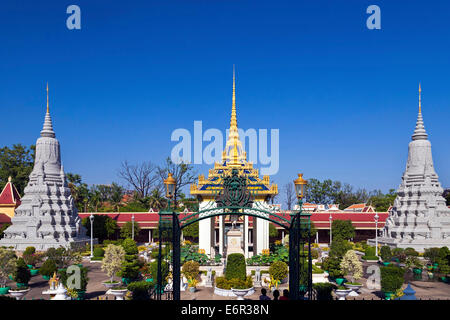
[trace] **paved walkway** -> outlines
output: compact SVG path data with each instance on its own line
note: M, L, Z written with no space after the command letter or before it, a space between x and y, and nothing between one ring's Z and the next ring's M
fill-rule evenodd
M410 281L411 285L416 292L416 297L421 299L446 300L450 300L450 285L442 282L432 281L434 282L422 281ZM107 276L101 269L101 264L97 262L93 263L87 261L82 264L88 266L90 270L88 275L89 279L86 295L86 299L92 299L105 298L106 289L101 282L108 280ZM194 294L188 291L181 292L181 300L236 300L236 297L224 297L215 295L213 288L200 287ZM30 291L26 296L26 300L37 299L49 299L49 295L43 295L42 292L49 289L48 281L44 280L41 275L33 276L30 282ZM378 300L383 297L381 291L366 289L366 279L361 279L363 286L361 289L361 294L357 297L347 297L350 299L363 300L361 299L372 300L370 299ZM245 299L254 300L259 300L260 288L256 288L255 293L249 296ZM286 284L279 287L280 294L287 286ZM15 288L15 282L9 281L8 285ZM272 293L267 289L269 298L273 298ZM108 296L109 301L113 299L113 296ZM364 271L368 265L364 262ZM404 284L403 288L407 287Z

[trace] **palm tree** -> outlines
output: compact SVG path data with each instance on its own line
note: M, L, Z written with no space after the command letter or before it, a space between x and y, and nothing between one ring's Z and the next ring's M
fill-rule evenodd
M120 186L117 184L113 182L111 185L111 195L110 199L111 203L115 209L119 212L119 209L122 204L122 200L124 192L124 189Z
M149 203L151 208L156 209L154 210L159 211L165 204L165 198L163 197L158 189L153 189L153 190L150 197Z

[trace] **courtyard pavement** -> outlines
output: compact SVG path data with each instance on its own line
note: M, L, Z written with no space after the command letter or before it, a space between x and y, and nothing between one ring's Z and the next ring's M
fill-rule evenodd
M82 264L89 267L89 281L85 298L94 300L101 299L113 300L113 296L105 296L106 289L101 282L108 280L107 275L101 269L101 263L96 262L92 263L86 261ZM426 300L431 299L450 300L450 285L442 282L432 281L410 281L412 287L416 292L416 297ZM214 288L199 287L195 294L188 291L181 292L181 300L235 300L235 297L225 297L214 295ZM48 281L44 280L41 275L36 275L30 281L30 291L26 296L26 300L39 299L49 300L49 295L43 295L42 292L49 289ZM363 286L360 291L361 294L357 297L348 297L348 299L363 300L379 300L383 297L381 291L368 290L365 285L367 279L361 279ZM245 298L249 300L259 300L260 288L256 288L255 293ZM283 285L278 288L281 294L283 289L287 288L287 285ZM15 283L9 280L8 285L15 288ZM267 295L272 299L273 297L271 292L269 289ZM364 262L364 271L368 265ZM403 287L405 289L406 283Z

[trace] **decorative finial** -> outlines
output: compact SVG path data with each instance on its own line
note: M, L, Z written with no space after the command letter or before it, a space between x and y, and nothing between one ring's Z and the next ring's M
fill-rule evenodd
M10 175L8 178L8 182L11 183L12 182L12 178Z
M235 66L233 63L233 82L232 101L232 111L230 125L230 131L233 130L237 130L237 124L236 105L236 99L235 72Z
M47 83L46 89L47 93L47 111L45 112L49 113L49 96L48 81Z
M419 81L419 113L421 113L421 85Z

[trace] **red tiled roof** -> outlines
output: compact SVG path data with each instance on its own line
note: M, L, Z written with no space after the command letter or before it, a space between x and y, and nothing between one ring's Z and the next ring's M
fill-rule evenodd
M362 209L367 206L366 205L365 203L361 203L359 204L354 204L344 209L345 210L361 209Z
M4 224L5 223L11 223L11 219L8 215L4 214L1 214L0 212L0 225Z
M17 190L11 181L8 181L0 195L0 205L14 205L19 206L21 202L20 201L20 196Z
M330 222L329 217L331 215L333 220L351 220L353 225L357 229L375 229L375 222L374 220L375 212L368 212L364 213L358 212L342 212L335 212L337 213L325 212L316 212L310 215L316 229L329 229ZM158 212L134 212L108 213L98 212L93 215L106 215L117 221L118 225L121 226L132 219L133 214L140 227L146 229L153 228L157 228L159 220L159 216ZM389 215L388 212L378 212L379 219L378 222L378 228L384 227L385 221ZM282 211L278 213L281 218L271 217L280 222L284 222L282 218L290 220L290 211ZM178 216L182 218L194 213L192 212L183 212ZM91 213L79 213L80 218L84 218L89 217ZM253 227L253 217L249 216L249 226ZM218 228L218 218L215 224Z

